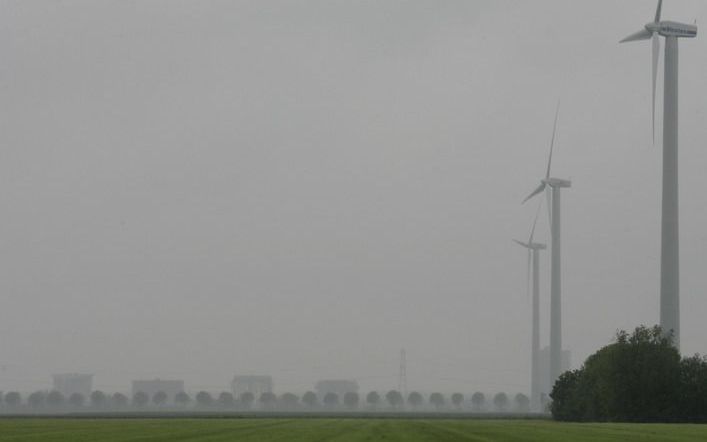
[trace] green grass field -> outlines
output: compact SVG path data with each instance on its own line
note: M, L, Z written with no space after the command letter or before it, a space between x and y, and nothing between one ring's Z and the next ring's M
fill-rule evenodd
M564 424L547 421L497 420L491 421L477 420L327 419L5 419L0 421L0 441L193 441L412 441L585 441L589 442L612 441L622 442L641 441L707 441L707 426L685 425L577 424Z

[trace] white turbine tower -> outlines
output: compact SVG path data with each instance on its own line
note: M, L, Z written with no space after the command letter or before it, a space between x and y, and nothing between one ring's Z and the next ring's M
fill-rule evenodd
M540 210L539 206L533 225L528 242L524 242L517 240L513 240L518 244L527 250L528 255L527 262L527 275L528 279L527 284L529 287L531 280L531 265L532 267L532 325L531 348L531 408L535 410L540 410L540 391L542 383L540 377L539 352L539 328L540 318L539 295L539 257L540 251L546 249L546 245L541 243L534 242L534 235Z
M653 58L652 63L653 73L653 127L655 139L655 103L660 42L659 36L666 37L665 58L663 153L662 214L660 309L660 325L666 333L672 332L675 346L679 349L680 340L679 271L679 219L678 176L678 38L694 38L697 34L697 26L661 20L662 0L659 0L656 15L654 21L645 25L644 29L622 40L620 43L641 40L653 39Z
M550 213L551 245L551 295L550 318L550 385L552 386L560 375L562 368L561 360L562 344L561 279L561 224L560 197L561 189L571 187L571 181L551 177L550 173L559 112L559 105L558 103L555 119L546 174L539 187L525 199L524 203L549 188L548 199L548 209Z

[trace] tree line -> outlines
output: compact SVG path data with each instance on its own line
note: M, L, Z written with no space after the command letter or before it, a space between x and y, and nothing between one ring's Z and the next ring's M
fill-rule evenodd
M530 411L530 399L524 394L518 393L511 399L506 393L501 392L488 399L484 393L478 392L466 397L461 393L455 393L448 397L439 392L426 396L414 390L405 397L399 391L391 390L384 394L372 391L361 398L358 393L350 392L340 396L334 393L328 393L320 398L311 390L301 396L291 393L285 393L279 396L270 392L263 393L258 397L249 392L243 393L236 397L231 393L225 391L215 395L205 391L200 391L192 397L185 392L177 393L171 402L166 392L158 392L150 396L143 392L137 392L131 397L121 393L108 394L101 391L94 391L87 397L77 393L66 397L58 391L36 391L24 397L18 392L0 393L0 409L6 412L75 410L106 411L132 410L130 411L170 409L228 410L295 411L320 410L364 410L431 411L516 412L526 413Z
M630 334L625 331L618 331L614 343L604 347L589 357L580 369L564 373L555 384L551 396L552 400L551 411L555 419L563 421L666 422L707 422L707 358L698 355L683 358L672 342L672 337L657 326L650 328L641 325Z

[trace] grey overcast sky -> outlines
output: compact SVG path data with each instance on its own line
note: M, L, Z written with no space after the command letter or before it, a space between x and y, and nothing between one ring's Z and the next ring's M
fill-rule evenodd
M128 392L131 378L184 378L189 389L224 390L234 373L272 373L278 391L304 392L320 378L355 378L364 390L395 388L399 348L407 348L409 389L507 392L528 391L530 307L525 290L525 253L510 240L527 236L538 204L519 205L544 173L555 105L562 100L554 174L574 180L563 199L564 339L576 366L620 329L658 322L660 146L651 146L650 44L618 45L618 41L653 19L655 0L285 1L131 0L2 0L0 8L0 390L49 388L51 372L95 372L95 388ZM684 353L706 352L707 272L706 140L707 38L681 41L681 128L682 346ZM665 0L664 19L707 22L707 1ZM549 270L546 254L542 263L543 343L547 342ZM548 238L547 216L541 216L538 239Z

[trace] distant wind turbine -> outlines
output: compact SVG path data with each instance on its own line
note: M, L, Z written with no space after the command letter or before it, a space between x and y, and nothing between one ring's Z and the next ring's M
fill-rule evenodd
M551 177L551 167L559 113L559 104L558 102L555 118L548 162L545 178L541 180L541 185L522 202L524 203L544 191L548 190L548 202L550 219L551 239L551 295L550 318L550 385L553 385L561 373L562 330L561 293L561 242L560 193L562 188L571 188L571 181Z
M541 243L534 242L534 235L541 206L539 206L528 241L524 242L518 240L514 240L517 244L526 249L528 254L527 265L528 271L527 275L528 279L526 283L529 287L531 280L531 264L532 266L532 326L531 349L531 407L536 410L540 408L540 389L542 384L540 378L539 351L539 325L540 319L539 296L539 257L540 251L546 249L546 245Z
M665 56L663 154L661 264L660 307L660 325L666 333L672 332L674 345L679 349L680 342L679 267L679 203L678 178L678 38L694 38L697 34L697 26L668 21L661 21L662 0L659 0L654 21L645 25L644 29L623 39L620 43L652 39L653 119L654 140L655 138L655 110L658 66L660 49L660 35L666 38Z

